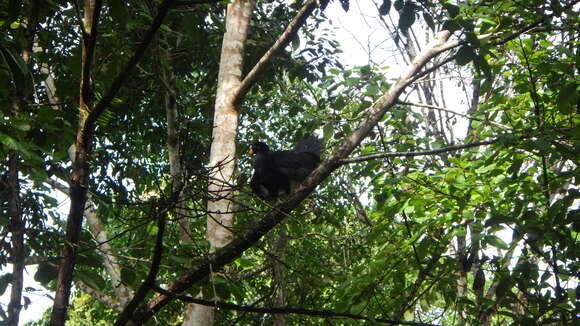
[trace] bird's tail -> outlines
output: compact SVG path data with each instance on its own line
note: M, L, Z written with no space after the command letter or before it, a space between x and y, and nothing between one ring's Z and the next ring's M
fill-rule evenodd
M322 140L314 136L308 136L298 141L294 149L298 152L305 152L312 153L320 157L322 150Z

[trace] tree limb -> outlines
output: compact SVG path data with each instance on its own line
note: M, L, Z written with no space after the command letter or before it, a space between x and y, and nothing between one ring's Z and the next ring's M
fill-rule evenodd
M399 102L399 104L418 107L422 107L426 108L445 112L465 118L471 120L479 121L484 123L488 123L494 125L503 129L511 129L511 128L505 125L488 120L472 117L466 114L464 114L457 112L441 107L427 104L419 103L403 102Z
M308 0L302 7L280 36L278 38L272 46L262 57L245 77L233 96L234 102L240 101L245 95L256 81L258 77L267 67L270 62L282 49L288 45L291 40L295 37L300 27L303 26L307 19L318 6L320 2L326 2L329 0Z
M141 42L134 51L133 55L125 65L121 71L114 80L101 99L95 106L87 119L86 125L91 127L100 115L109 105L125 82L129 77L137 64L142 58L144 54L172 5L173 0L164 0L157 8L157 14L154 18L149 28L146 32Z
M409 152L381 153L367 155L346 159L341 159L339 162L341 165L353 163L357 163L376 159L392 157L408 157L428 155L438 154L453 151L469 148L493 144L501 140L498 138L489 141L473 142L475 143L456 145L427 151Z
M397 325L426 326L438 326L434 324L417 322L404 321L400 321L364 316L356 314L335 312L330 310L313 310L301 308L283 307L276 307L266 308L250 306L243 306L220 301L210 301L197 298L191 296L174 294L156 285L153 290L163 294L185 302L215 307L223 309L257 313L280 314L295 314L322 317L331 317L346 318L358 320L365 320L384 324Z
M121 304L117 301L103 292L95 289L89 286L85 283L81 281L75 281L75 284L79 289L88 294L116 312L120 313L123 309Z
M155 285L155 281L158 273L162 258L163 250L163 238L165 229L166 213L165 208L161 208L164 210L157 218L158 221L157 226L158 229L155 244L153 257L150 269L146 279L137 290L133 298L127 305L116 321L115 325L125 325L138 307L139 303L144 300L147 294Z

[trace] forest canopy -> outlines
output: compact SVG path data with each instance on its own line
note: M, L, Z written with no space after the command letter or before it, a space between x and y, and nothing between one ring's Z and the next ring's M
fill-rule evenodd
M43 292L51 298L51 307L27 325L507 325L576 325L580 311L579 196L580 96L579 0L545 1L324 0L288 1L225 0L65 1L11 0L0 3L0 287L0 321L7 325L21 325ZM268 195L249 185L264 165L246 152L258 141L293 163L295 178L283 184L284 194ZM346 44L336 35L342 27L338 11L351 22L368 26L368 35L352 34L355 42ZM298 148L314 135L324 146L313 158ZM351 66L347 47L359 45L367 63ZM278 170L272 178L288 177Z

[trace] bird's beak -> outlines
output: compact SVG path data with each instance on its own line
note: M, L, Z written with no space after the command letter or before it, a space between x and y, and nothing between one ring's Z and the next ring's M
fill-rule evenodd
M254 155L255 153L253 149L251 147L248 151L248 155Z

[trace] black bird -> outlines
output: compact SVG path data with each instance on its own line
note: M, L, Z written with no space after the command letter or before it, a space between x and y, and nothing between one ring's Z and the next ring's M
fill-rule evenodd
M263 142L253 142L248 154L256 156L253 164L254 170L254 174L251 180L250 185L253 192L262 199L269 200L274 200L280 195L290 193L292 183L303 181L316 167L320 162L320 155L322 147L321 139L311 136L300 140L293 150L277 151L270 151L269 147Z

